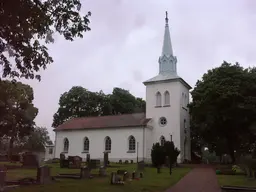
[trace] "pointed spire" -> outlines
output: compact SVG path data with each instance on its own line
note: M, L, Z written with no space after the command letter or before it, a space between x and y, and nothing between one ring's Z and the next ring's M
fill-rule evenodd
M159 74L172 74L177 75L177 68L176 63L177 65L177 59L173 54L172 46L171 41L169 28L168 21L168 14L166 10L165 26L164 39L163 41L162 54L159 58Z
M172 46L171 41L169 28L168 21L169 20L168 17L168 13L166 10L166 14L165 23L166 21L165 27L164 38L162 50L162 56L172 56L173 54Z

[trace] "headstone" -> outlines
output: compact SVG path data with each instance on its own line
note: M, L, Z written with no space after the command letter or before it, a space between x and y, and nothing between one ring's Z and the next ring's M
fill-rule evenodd
M48 166L42 166L38 168L37 171L37 182L40 184L46 184L51 183L52 179L50 173L50 167Z
M0 190L1 192L4 191L5 187L6 172L6 171L5 167L1 166L0 169Z
M27 152L23 154L23 166L26 167L32 167L30 168L38 167L39 165L38 160L36 155L30 152Z
M69 166L69 160L67 160L64 153L61 153L60 156L60 168L68 168Z
M90 174L91 176L90 171L89 167L82 167L80 171L80 177L83 178L90 178Z
M119 163L120 164L122 164L122 160L120 158Z
M107 167L108 165L109 158L108 157L108 152L104 152L104 167Z
M103 166L102 165L99 169L99 176L103 177L107 175L106 172L106 168Z
M118 175L114 172L112 172L111 174L111 178L110 176L111 180L110 183L113 184L117 183L116 182L116 175Z
M69 168L78 169L82 168L81 167L82 162L82 158L78 156L69 156L68 158L69 164Z
M129 172L125 172L123 176L123 181L128 181L126 180L130 179L130 175Z
M133 164L134 163L133 160L130 160L130 163Z
M117 175L124 175L125 172L127 172L127 170L117 170Z
M132 175L132 179L138 179L139 177L138 172L137 171L133 171Z
M139 161L141 162L138 162L137 166L137 170L140 171L144 171L145 165L144 161Z
M140 178L143 178L143 172L140 172Z
M90 161L90 154L88 154L86 155L86 159L87 165L88 165Z
M89 168L91 169L95 169L100 167L100 160L95 159L91 159L89 163Z

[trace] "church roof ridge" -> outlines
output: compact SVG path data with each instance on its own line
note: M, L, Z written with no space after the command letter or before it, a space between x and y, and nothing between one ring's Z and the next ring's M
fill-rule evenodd
M127 114L113 115L99 116L83 117L73 118L66 121L62 124L57 127L54 131L63 130L85 129L96 128L111 128L124 127L128 127L145 126L150 119L146 119L146 114L142 112L143 113L135 113Z

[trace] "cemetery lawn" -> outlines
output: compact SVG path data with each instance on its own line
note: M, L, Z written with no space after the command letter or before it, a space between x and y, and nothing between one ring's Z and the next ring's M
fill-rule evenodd
M123 185L110 185L110 173L119 169L125 169L129 171L135 170L137 164L122 164L124 165L116 164L112 165L116 167L107 168L108 177L103 178L83 179L79 180L67 179L60 179L57 181L47 185L36 185L26 186L18 188L10 191L15 192L33 192L37 191L44 192L54 192L58 191L65 192L75 192L86 191L101 192L105 191L114 192L158 192L163 191L175 184L191 170L190 168L174 168L172 175L169 175L169 171L168 168L162 168L161 173L157 174L156 168L147 167L144 172L144 178L138 180L128 181ZM36 177L36 169L16 169L14 170L9 170L7 174L7 179L10 180L27 177ZM79 173L79 170L75 169L60 169L58 164L51 164L51 175L56 175L59 173ZM97 173L99 169L91 171L93 173Z
M256 180L254 179L250 179L243 175L217 175L217 178L220 186L225 186L223 185L230 186L237 186L252 187L256 187Z

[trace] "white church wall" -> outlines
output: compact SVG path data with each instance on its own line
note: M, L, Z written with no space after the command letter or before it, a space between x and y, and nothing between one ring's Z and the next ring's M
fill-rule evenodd
M133 160L135 163L137 159L137 142L139 142L139 148L138 152L139 160L143 159L143 127L130 127L128 128L118 128L96 129L77 130L69 131L62 131L56 132L56 149L55 157L59 158L60 153L62 153L64 148L64 138L68 138L69 142L69 148L68 153L64 154L67 156L72 156L77 155L85 159L87 153L83 153L83 146L84 138L88 136L89 142L89 154L92 159L103 159L103 153L105 150L105 137L108 136L111 138L111 151L109 154L109 160L115 162L122 160ZM136 140L136 148L135 153L128 153L129 147L128 143L128 139L132 134Z
M153 137L153 143L160 142L160 136L164 136L166 141L172 140L177 148L180 149L180 107L179 103L180 99L180 90L179 81L173 82L157 83L146 85L146 114L147 118L152 118L152 126L154 127L152 131ZM170 106L164 106L164 92L169 90L170 96ZM156 95L157 91L161 93L162 103L161 107L156 107ZM164 116L167 120L167 124L164 126L159 125L159 119Z
M150 162L151 160L151 150L153 145L153 141L152 128L150 125L152 124L149 121L149 128L145 129L145 161Z
M180 84L180 123L180 127L181 141L180 139L181 145L181 156L182 160L185 159L191 160L191 153L190 128L190 119L189 110L187 106L189 103L189 89L181 83ZM187 137L185 145L184 146L185 136ZM185 132L185 127L187 131ZM184 121L185 119L185 123Z

